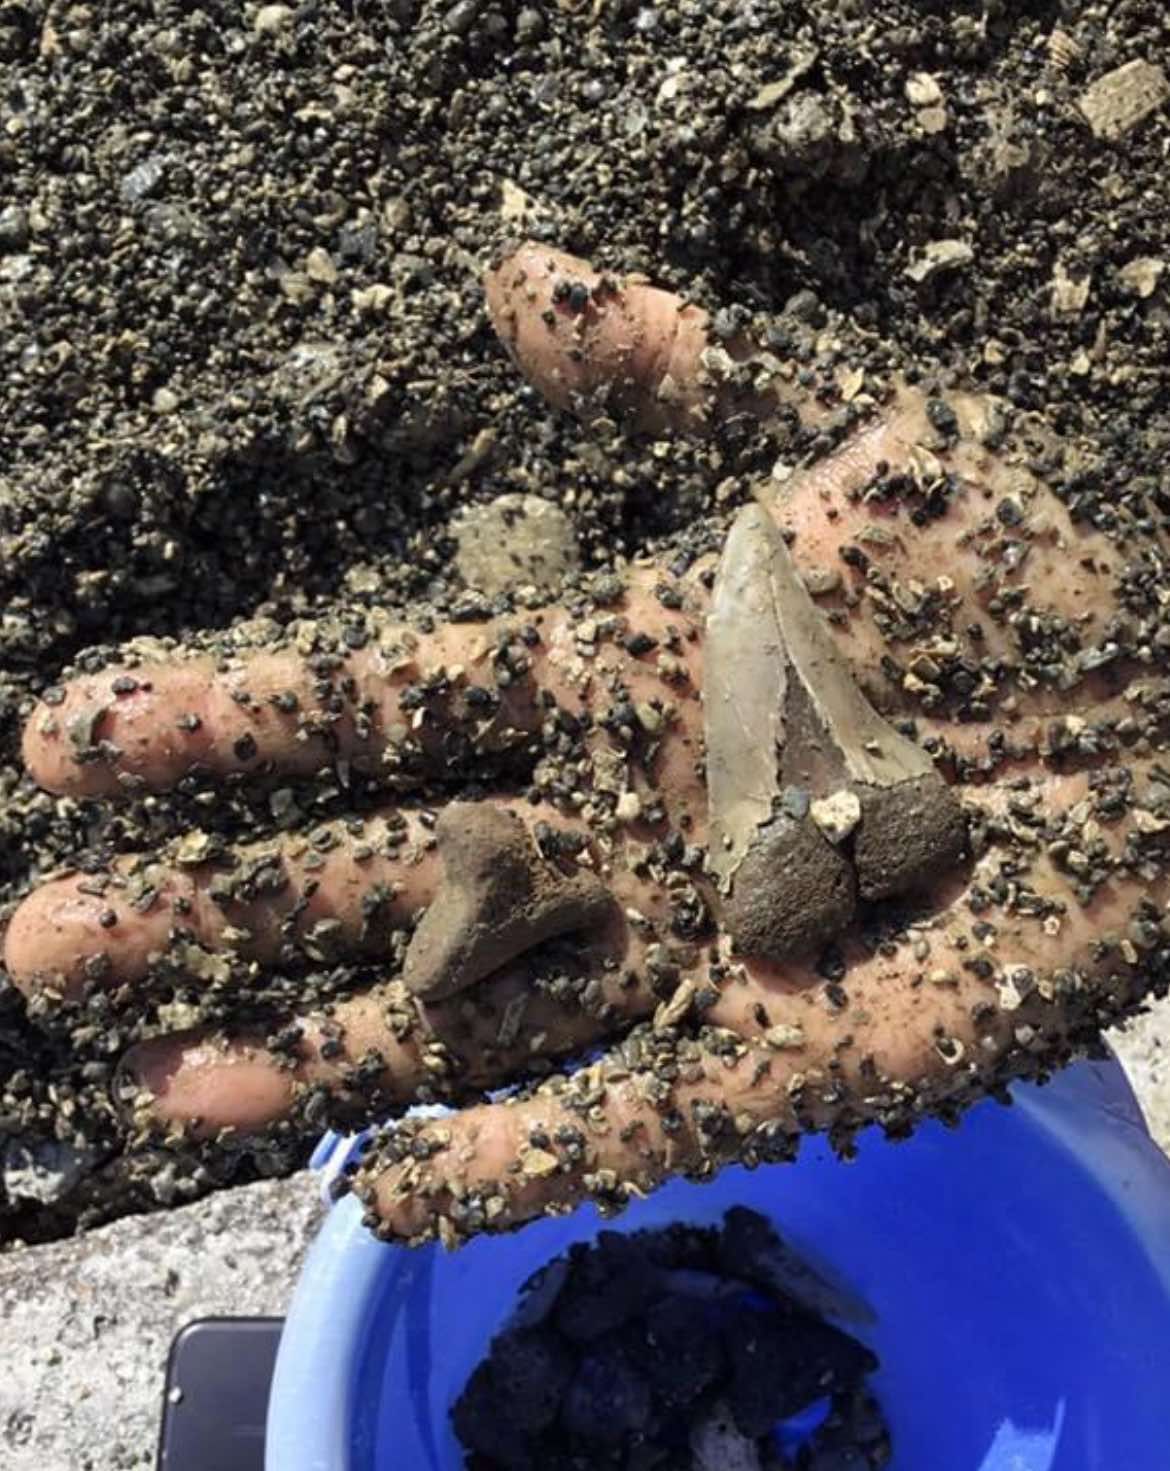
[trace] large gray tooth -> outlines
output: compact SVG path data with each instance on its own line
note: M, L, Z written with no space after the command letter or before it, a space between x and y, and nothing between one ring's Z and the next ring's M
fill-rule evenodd
M808 794L794 794L801 805L785 807L785 757L792 738L790 718L810 704L795 687L796 676L776 597L772 521L753 505L737 515L724 547L707 622L704 661L704 713L710 831L708 864L723 895L722 922L739 953L779 962L814 951L851 922L856 906L856 880L848 859L825 839L808 817Z
M796 683L791 693L808 700L815 729L796 732L800 744L817 743L819 761L829 766L840 766L845 780L882 788L925 775L940 780L927 753L901 734L873 709L857 684L824 619L807 590L780 530L765 509L754 504L740 513L769 548L768 573L775 614ZM809 757L796 749L797 742L789 741L783 762L786 780L797 776L792 763Z
M724 920L740 948L778 960L830 938L850 918L855 887L867 898L884 897L924 885L960 858L967 838L961 808L926 753L892 727L867 701L804 584L780 531L764 507L753 504L741 509L726 540L708 617L704 665L704 708L710 832L709 866L724 896L733 895ZM820 835L793 797L827 798L852 791L861 817L850 837L856 879L843 854ZM756 890L773 874L766 906ZM734 896L735 877L751 854L740 889Z
M780 766L785 785L808 785L828 796L830 772L837 766L859 799L862 813L851 853L861 895L865 899L881 899L926 887L962 859L968 839L961 806L925 751L900 733L872 707L855 681L825 621L808 592L779 529L765 509L753 506L758 528L771 547L770 575L778 622L794 673L789 683L786 742Z

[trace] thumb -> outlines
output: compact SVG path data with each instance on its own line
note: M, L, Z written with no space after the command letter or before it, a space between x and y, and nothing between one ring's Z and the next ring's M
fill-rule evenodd
M577 411L616 409L642 430L702 433L737 414L769 418L781 407L794 408L808 425L823 419L825 411L799 386L794 366L758 349L744 337L718 338L707 312L639 278L620 279L596 272L588 262L558 250L528 242L491 269L484 280L488 311L496 331L522 371L553 405Z

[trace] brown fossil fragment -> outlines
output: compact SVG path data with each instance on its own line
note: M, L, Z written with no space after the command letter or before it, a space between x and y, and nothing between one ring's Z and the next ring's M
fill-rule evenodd
M849 921L857 895L870 900L911 891L959 860L967 838L961 808L926 753L892 727L867 701L838 651L771 516L761 506L748 505L736 517L725 545L707 623L704 709L711 836L709 864L724 895L726 925L739 951L782 962L825 943Z
M598 876L581 868L567 874L539 853L520 818L489 803L451 802L436 821L435 834L444 870L443 883L416 929L404 958L403 979L412 994L434 1002L461 992L525 952L558 935L603 924L612 913L615 902Z
M967 841L966 825L958 801L935 773L883 787L857 785L863 814L854 839L853 858L862 898L876 900L921 889L961 860Z
M724 922L740 953L780 959L813 951L850 922L856 907L857 888L851 865L818 831L808 819L797 820L782 813L758 829L736 873L732 891L724 905Z

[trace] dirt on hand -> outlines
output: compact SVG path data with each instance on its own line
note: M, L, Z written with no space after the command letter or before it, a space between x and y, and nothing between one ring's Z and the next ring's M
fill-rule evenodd
M498 348L484 309L481 274L510 238L553 240L618 274L639 270L712 310L719 341L747 333L791 356L830 406L861 402L900 370L921 385L986 387L1084 447L1058 491L1077 520L1106 531L1165 518L1168 408L1165 12L1151 0L1097 7L807 0L801 5L713 0L552 7L397 0L371 8L60 4L20 0L0 9L0 889L9 901L67 862L93 866L198 829L221 841L253 840L369 807L377 793L359 772L263 790L186 780L174 794L107 807L39 792L21 771L16 740L23 711L69 669L99 668L123 639L206 639L236 619L260 643L303 614L382 606L421 625L507 610L516 594L465 588L455 562L461 513L505 495L542 497L569 518L583 566L567 557L569 593L653 549L680 570L719 542L751 483L831 447L831 427L780 435L744 419L713 440L634 439L601 411L587 424L547 412ZM164 1205L304 1160L310 1135L294 1131L259 1150L187 1158L138 1147L110 1092L116 1059L134 1037L182 1024L195 999L178 987L161 1017L129 1018L108 998L58 1036L0 981L0 1237L46 1237L129 1210ZM346 990L353 974L322 960L312 980L322 997Z

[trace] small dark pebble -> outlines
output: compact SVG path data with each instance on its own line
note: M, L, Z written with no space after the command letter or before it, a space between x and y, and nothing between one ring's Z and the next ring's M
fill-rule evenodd
M651 1413L651 1394L645 1379L637 1372L629 1355L619 1345L607 1345L588 1353L580 1362L568 1391L561 1414L561 1421L567 1433L585 1440L609 1444L622 1441L628 1434L645 1429Z
M799 1314L790 1318L746 1308L724 1325L724 1341L731 1365L728 1399L737 1427L748 1436L763 1436L774 1423L797 1413L829 1393L843 1389L877 1367L877 1358L860 1343L819 1320Z
M511 1405L511 1412L516 1425L526 1431L541 1430L553 1421L575 1368L571 1354L553 1334L537 1330L500 1335L495 1341L491 1360L496 1388L503 1401Z
M638 1362L663 1405L669 1408L680 1408L690 1404L714 1384L724 1370L725 1358L717 1317L706 1303L676 1297L663 1299L652 1306L639 1326Z
M495 1382L490 1361L485 1361L476 1368L452 1411L452 1422L455 1433L466 1448L487 1458L489 1465L504 1467L511 1471L526 1471L534 1462L529 1439L510 1414L510 1407L500 1394Z
M612 1276L591 1275L590 1279L580 1284L574 1283L564 1291L555 1313L556 1326L561 1333L574 1341L588 1342L622 1325L645 1307L651 1290L642 1264L620 1270Z

